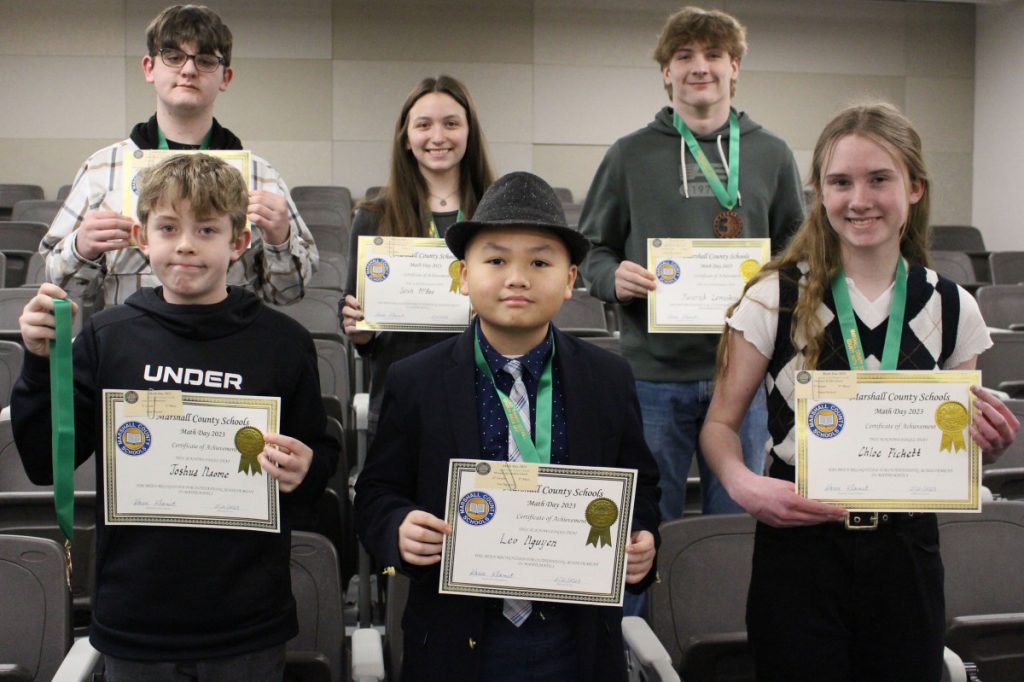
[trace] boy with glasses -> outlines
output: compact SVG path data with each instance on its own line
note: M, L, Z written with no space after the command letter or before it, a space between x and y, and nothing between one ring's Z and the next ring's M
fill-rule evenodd
M158 99L155 115L134 127L129 138L95 152L83 165L64 204L41 243L40 251L46 258L46 278L84 302L119 304L140 287L157 284L147 257L128 242L134 220L121 213L124 157L140 149L243 149L241 141L212 116L217 95L227 89L233 77L231 64L232 34L217 14L205 6L177 5L164 9L147 27L147 54L141 61L146 81L153 84ZM247 219L255 226L250 247L228 272L228 282L254 290L265 302L290 303L303 297L304 287L319 261L314 241L289 196L288 189L276 170L260 157L253 155Z

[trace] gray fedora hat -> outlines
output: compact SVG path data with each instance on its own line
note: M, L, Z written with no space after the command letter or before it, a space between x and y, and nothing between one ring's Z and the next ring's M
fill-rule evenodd
M484 192L472 220L459 221L447 229L445 236L446 244L457 258L464 259L467 243L481 229L489 227L532 227L548 230L556 234L565 244L569 252L571 263L579 265L590 248L590 243L579 231L568 226L561 203L548 183L532 173L520 171L507 174L498 179Z

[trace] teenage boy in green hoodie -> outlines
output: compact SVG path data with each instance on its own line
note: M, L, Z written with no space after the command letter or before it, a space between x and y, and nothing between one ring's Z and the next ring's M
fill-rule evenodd
M594 245L581 270L595 297L622 304L622 349L636 376L646 438L661 471L661 511L664 521L683 515L686 479L695 450L699 460L704 513L742 512L707 467L696 440L711 398L718 334L649 334L646 297L655 287L655 276L645 268L647 238L771 237L772 251L781 250L804 217L799 178L794 156L786 143L731 106L742 58L746 51L746 30L732 15L688 6L666 20L655 53L670 101L646 127L618 140L609 149L593 180L581 216L581 230ZM749 410L742 432L746 464L754 471L762 471L767 433L765 397L762 391ZM738 197L717 196L694 155L697 147L726 188L729 176L738 173ZM731 148L741 145L738 167L730 167Z

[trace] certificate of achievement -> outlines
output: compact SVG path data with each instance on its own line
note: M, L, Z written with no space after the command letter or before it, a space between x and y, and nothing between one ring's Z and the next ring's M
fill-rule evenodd
M819 372L799 371L796 378L796 486L800 496L832 503L854 510L875 511L980 511L981 456L968 428L976 411L970 386L981 383L980 371L911 371Z
M123 168L123 197L122 214L135 220L137 216L136 211L140 187L139 174L148 167L156 165L166 159L177 155L202 153L222 159L241 173L246 187L251 189L251 152L247 150L144 150L138 149L130 153L125 154Z
M103 394L103 473L105 485L105 520L109 525L190 526L280 532L279 492L276 479L264 473L256 458L264 446L263 433L278 433L281 400L276 397L104 389Z
M647 241L648 268L656 277L656 289L648 293L648 331L652 333L722 333L727 308L739 300L745 284L770 257L770 240L766 238L752 239L698 239L654 238Z
M360 236L358 245L357 296L365 318L356 323L357 329L408 332L456 332L467 328L471 317L470 298L461 294L459 287L459 262L447 247L443 239Z
M603 605L621 605L625 583L626 546L629 540L635 489L636 470L470 460L451 460L446 503L446 520L453 529L442 545L440 593Z

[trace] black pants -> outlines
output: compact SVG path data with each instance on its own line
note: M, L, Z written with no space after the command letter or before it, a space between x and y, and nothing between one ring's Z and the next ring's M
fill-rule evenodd
M757 529L751 582L747 608L747 625L759 682L846 681L937 682L941 678L945 624L942 562L939 553L937 523L934 514L892 515L897 519L874 530L852 531L834 523L799 528L779 529L759 524Z

